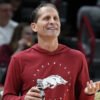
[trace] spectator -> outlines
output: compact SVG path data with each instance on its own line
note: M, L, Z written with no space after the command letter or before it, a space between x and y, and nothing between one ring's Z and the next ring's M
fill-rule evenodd
M23 7L22 4L23 3L22 0L10 0L11 3L13 8L13 14L12 19L15 21L19 22L23 22L22 18L21 17L21 11Z
M0 45L7 44L9 44L11 40L13 33L14 29L18 24L18 23L12 20L11 21L12 15L12 7L10 2L6 0L0 0Z
M4 85L6 73L6 71L7 70L10 59L13 54L20 51L25 49L31 47L31 46L33 43L33 33L29 25L24 23L20 23L15 29L11 40L10 44L6 45L8 44L0 46L0 69L1 73L0 77L1 75L0 79L0 83L3 85ZM1 69L5 69L5 70L3 70Z

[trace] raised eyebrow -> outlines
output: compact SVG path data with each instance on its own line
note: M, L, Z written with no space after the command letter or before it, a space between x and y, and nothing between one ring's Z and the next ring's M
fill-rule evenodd
M50 16L48 15L46 16L44 16L43 19L48 18L50 18Z
M59 17L58 16L54 16L54 18L59 19Z
M51 17L48 15L46 16L44 16L43 19L47 19L45 18L49 19ZM52 17L55 19L59 19L59 17L55 15L55 16Z

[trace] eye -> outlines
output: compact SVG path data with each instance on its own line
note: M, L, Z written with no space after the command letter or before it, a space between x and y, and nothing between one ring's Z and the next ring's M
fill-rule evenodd
M55 15L54 20L58 21L60 19L56 16Z
M44 20L49 20L50 18L51 17L47 16L42 19Z

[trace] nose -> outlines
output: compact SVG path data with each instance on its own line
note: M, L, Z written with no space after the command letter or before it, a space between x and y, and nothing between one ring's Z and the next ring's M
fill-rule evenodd
M52 24L56 22L55 21L54 18L51 18L49 22Z

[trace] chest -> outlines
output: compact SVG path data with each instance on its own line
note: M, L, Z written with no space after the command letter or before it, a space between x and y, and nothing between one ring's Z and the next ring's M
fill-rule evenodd
M76 76L75 76L77 72L77 67L75 69L75 66L79 66L77 64L77 62L76 65L75 64L75 63L73 64L72 65L72 61L67 60L67 57L65 61L64 59L66 58L62 57L64 58L61 58L57 59L59 58L54 58L40 59L36 60L35 58L35 60L31 60L27 62L27 61L25 62L23 66L24 66L24 68L22 72L22 75L23 81L25 84L31 82L33 86L34 85L35 86L38 78L39 79L43 79L49 76L54 75L58 75L62 77L67 81L71 81L71 80L73 76L73 80Z

